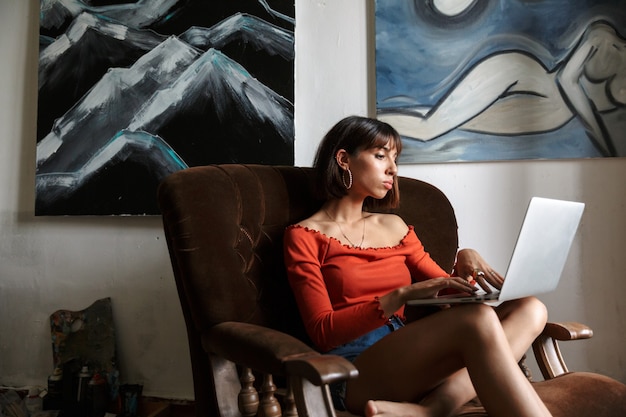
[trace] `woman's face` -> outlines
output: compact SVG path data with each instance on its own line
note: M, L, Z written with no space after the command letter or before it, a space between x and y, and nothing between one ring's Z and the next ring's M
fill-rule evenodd
M349 192L361 194L363 198L370 196L377 199L383 199L392 188L397 172L396 158L397 160L397 151L391 140L381 148L374 148L362 150L354 155L349 156L348 164L353 176L353 184Z

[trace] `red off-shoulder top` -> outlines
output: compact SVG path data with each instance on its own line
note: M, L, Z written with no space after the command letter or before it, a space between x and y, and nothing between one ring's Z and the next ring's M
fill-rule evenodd
M361 248L344 245L338 240L315 230L297 225L287 227L284 237L285 260L289 281L309 337L320 351L324 352L350 341L385 324L388 319L383 312L377 298L399 287L408 285L413 281L449 276L427 253L411 226L399 244L393 247L373 248ZM403 307L395 313L403 317Z

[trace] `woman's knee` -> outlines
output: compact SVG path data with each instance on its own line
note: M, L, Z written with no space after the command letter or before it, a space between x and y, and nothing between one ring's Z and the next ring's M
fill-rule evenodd
M502 330L499 318L493 307L480 303L468 305L469 311L463 315L465 319L464 322L463 327L473 334L484 334L486 338L491 337L492 332L498 332Z
M544 303L535 297L527 297L520 300L524 305L534 313L537 317L542 318L547 318L547 308Z
M544 303L535 297L527 297L520 300L521 308L524 312L529 325L531 325L538 331L536 332L541 332L545 326L548 317L548 313L547 308Z
M509 305L503 306L505 308L504 313L505 315L520 315L527 326L535 328L539 331L543 330L547 321L548 313L545 304L535 297L527 297L511 301Z

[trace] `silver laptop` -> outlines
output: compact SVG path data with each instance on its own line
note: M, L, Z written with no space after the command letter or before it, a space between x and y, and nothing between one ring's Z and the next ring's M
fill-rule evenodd
M434 298L410 300L407 305L442 304L471 303L480 302L500 302L548 292L554 290L558 284L572 243L584 209L584 203L543 198L533 197L530 202L511 258L505 276L505 281L500 291L495 290L490 294L481 289L475 294L470 295L456 294Z

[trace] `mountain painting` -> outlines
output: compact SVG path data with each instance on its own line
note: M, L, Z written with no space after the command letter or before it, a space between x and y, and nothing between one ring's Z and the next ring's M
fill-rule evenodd
M39 216L66 215L159 215L155 192L161 180L172 172L189 167L217 163L246 163L294 165L294 46L295 10L293 0L235 0L212 2L205 0L41 0L36 169L36 191L35 214Z

